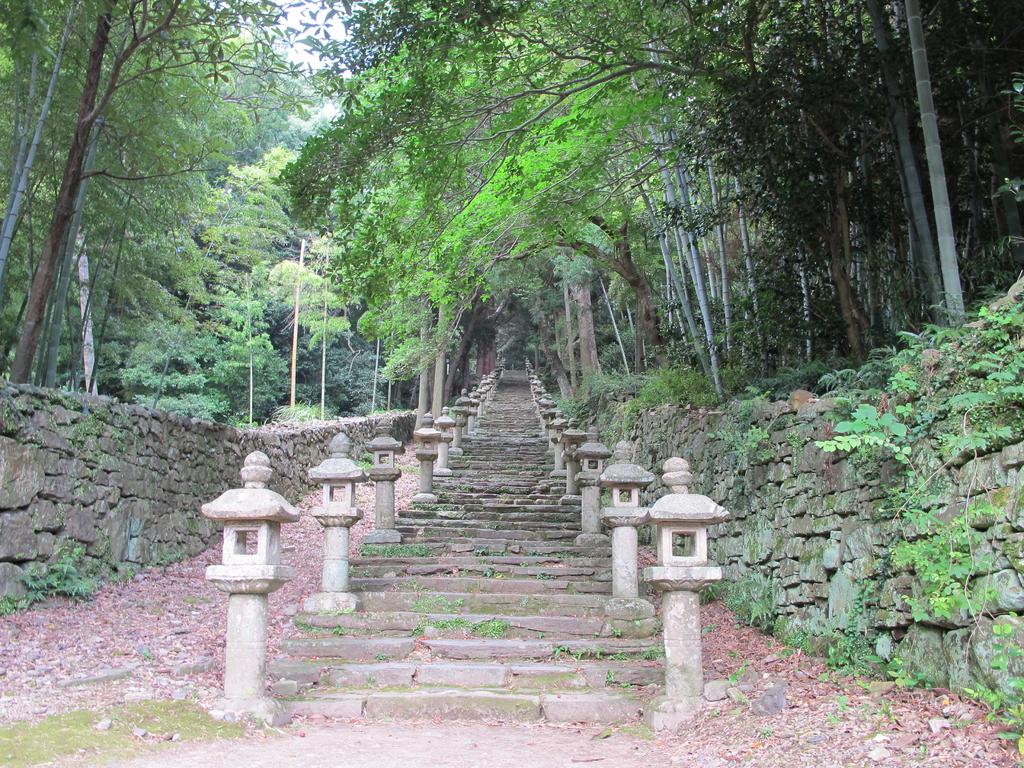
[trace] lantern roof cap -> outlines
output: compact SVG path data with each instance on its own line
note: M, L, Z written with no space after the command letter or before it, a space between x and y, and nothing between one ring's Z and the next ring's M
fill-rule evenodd
M329 447L331 455L317 466L309 470L309 476L311 480L324 482L339 481L362 482L366 480L367 476L361 467L351 459L352 443L346 432L340 432L332 440Z
M216 499L201 506L201 512L205 517L223 522L236 521L266 521L283 523L296 522L299 518L299 511L289 503L284 497L267 487L272 474L269 457L260 451L255 451L247 455L240 473L244 487L227 490Z
M601 442L594 440L588 440L580 445L576 450L576 456L583 458L588 458L607 459L612 455L610 450Z

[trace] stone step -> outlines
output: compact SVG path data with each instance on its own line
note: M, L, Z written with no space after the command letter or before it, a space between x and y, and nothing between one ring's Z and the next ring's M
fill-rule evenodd
M579 521L548 521L498 518L489 520L481 520L474 517L464 518L445 517L438 515L428 520L419 517L409 518L403 514L396 522L399 530L404 528L417 529L429 527L443 527L455 530L469 529L474 530L531 531L558 531L577 535L580 531Z
M546 579L565 579L571 577L583 577L600 582L609 581L611 577L610 565L601 566L545 565L534 566L518 564L507 564L483 562L453 563L436 561L428 564L356 564L353 560L352 575L356 577L373 578L387 578L401 575L410 576L470 576L487 578L504 577Z
M461 537L479 539L497 539L522 542L533 541L573 541L581 531L571 530L513 530L506 528L497 529L468 527L460 528L455 526L447 527L436 522L431 525L397 525L396 527L403 535L403 541L410 540L435 539L450 540L454 532Z
M592 547L578 547L568 542L549 542L480 538L462 538L449 535L438 539L410 540L406 543L419 543L433 547L443 547L445 551L453 553L471 553L481 555L489 554L530 555L544 555L563 554L567 557L610 557L610 546Z
M511 595L523 595L557 593L566 594L611 594L611 581L596 581L589 578L526 579L464 576L399 576L401 577L352 578L353 591L396 591L422 593L446 592L485 593L503 593Z
M466 637L483 634L490 637L522 637L544 639L568 639L589 637L612 636L612 632L604 617L508 615L490 613L486 614L420 613L408 611L386 612L371 612L359 611L346 614L298 613L294 619L295 625L308 633L320 630L334 634L354 635L375 633L384 636L418 636L431 632L446 636L454 635Z
M624 692L563 693L529 694L504 691L474 690L428 690L405 691L362 691L326 692L305 698L283 702L292 715L320 715L347 719L392 720L413 719L474 720L513 722L588 723L607 724L632 721L642 716L645 700Z
M361 610L372 612L407 611L422 613L448 613L469 614L490 613L507 615L574 616L603 617L607 597L599 594L568 594L554 593L548 594L514 595L503 593L460 593L456 592L421 594L414 592L371 592L359 593Z
M596 638L548 640L533 639L457 638L334 636L289 638L281 642L281 651L292 659L337 659L356 662L399 660L405 659L415 652L426 653L433 659L507 661L543 661L572 659L608 660L653 660L661 655L661 642L651 639Z
M517 566L521 568L541 567L556 568L596 568L605 569L610 567L610 557L570 557L557 553L553 555L520 556L510 555L469 555L449 556L442 558L432 557L382 557L374 556L353 558L350 562L353 568L377 566L414 566L426 568L445 568L465 566L469 567L476 566L484 567L493 566Z
M272 663L268 671L272 679L293 681L303 687L311 685L349 689L443 686L450 688L480 688L534 691L603 689L608 688L622 689L664 685L663 667L654 662L610 662L506 664L471 662L431 661L357 663L335 662L323 660L284 660Z

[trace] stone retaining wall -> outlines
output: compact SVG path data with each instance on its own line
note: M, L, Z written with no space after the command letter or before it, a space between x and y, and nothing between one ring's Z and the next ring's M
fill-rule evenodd
M311 489L305 472L326 457L329 440L343 427L359 452L382 420L399 441L410 439L416 417L410 412L244 430L99 397L75 395L59 391L9 385L0 388L0 595L19 593L22 568L31 563L51 559L65 541L83 543L88 556L113 564L127 562L145 565L165 563L198 553L209 545L215 527L199 513L199 505L238 483L242 457L256 449L269 455L275 473L271 486L295 503Z
M786 402L730 405L721 412L693 411L667 405L641 415L629 438L636 443L635 460L658 472L664 459L675 454L690 460L698 489L732 511L734 518L713 530L713 553L731 581L748 579L769 593L777 612L776 630L785 637L834 635L843 632L866 637L882 659L900 658L910 673L939 686L1006 688L1008 674L991 669L997 643L992 631L993 620L1014 626L1012 641L1024 646L1024 625L1012 614L1024 612L1024 557L1024 443L1013 445L946 472L950 518L972 503L985 503L995 510L973 524L983 532L988 564L974 580L983 579L994 595L983 618L915 623L904 597L920 591L914 575L896 570L890 561L891 546L909 532L882 504L888 485L899 479L900 465L868 462L820 451L814 443L830 436L833 403L821 399L793 408ZM1024 661L1011 661L1014 674L1024 677Z

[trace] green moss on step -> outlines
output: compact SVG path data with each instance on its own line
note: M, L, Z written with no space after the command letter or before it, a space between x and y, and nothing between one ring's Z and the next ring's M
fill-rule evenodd
M83 758L91 765L134 756L175 743L241 737L245 732L242 725L215 721L202 709L190 702L148 701L97 712L80 710L48 717L37 723L17 723L0 729L0 763L8 768L26 768L72 757ZM95 725L105 718L111 721L111 727L105 731L96 730ZM159 737L180 734L180 742L158 741ZM140 739L132 734L137 727L153 735Z

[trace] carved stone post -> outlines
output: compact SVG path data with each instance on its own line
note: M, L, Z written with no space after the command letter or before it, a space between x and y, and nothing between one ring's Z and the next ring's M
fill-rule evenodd
M564 478L566 474L563 448L561 442L561 436L563 431L568 428L568 421L560 416L557 416L549 422L549 442L552 444L554 452L554 469L549 473L549 477L554 478Z
M560 442L562 447L566 472L565 479L565 493L560 500L560 504L573 504L580 501L579 490L577 484L577 474L580 468L576 454L576 450L587 437L587 433L581 430L570 427L562 432Z
M687 492L692 479L688 463L678 457L665 461L663 480L670 492L658 500L650 510L650 518L656 525L658 565L646 568L644 574L647 581L663 592L663 614L665 661L665 696L651 707L647 715L649 725L656 730L675 729L698 713L704 686L702 658L699 590L722 578L722 568L709 564L707 527L728 519L730 513L707 497Z
M293 569L280 564L281 550L280 525L298 521L300 513L281 496L267 487L272 474L269 458L261 452L252 452L246 458L241 473L243 488L229 490L213 501L201 506L203 516L223 524L222 564L207 566L206 579L222 591L229 593L224 683L224 696L217 706L226 711L249 714L272 724L282 724L289 719L278 704L266 694L266 656L267 596L293 577Z
M449 455L461 455L463 452L463 444L464 438L468 433L468 419L471 408L471 402L467 394L467 390L463 389L461 394L452 410L456 423L453 433L453 441L449 451Z
M366 535L363 542L371 544L393 544L401 542L401 535L396 528L395 499L395 483L401 475L401 470L395 466L395 453L403 446L382 428L373 439L366 445L373 458L369 476L375 485L375 529Z
M611 506L603 508L601 515L604 525L612 529L612 598L606 602L605 612L610 624L616 631L633 635L652 633L655 629L654 605L639 597L638 562L638 527L648 522L648 510L639 505L639 492L655 480L654 476L642 467L629 462L632 446L623 440L616 445L611 459L613 463L606 467L600 478L601 488L609 491Z
M434 476L452 476L452 471L448 465L450 446L454 439L453 430L457 422L449 414L450 410L447 406L443 408L441 416L435 420L434 425L440 433L438 441L438 460L433 472Z
M467 414L467 434L471 436L476 434L477 419L480 402L478 390L473 390L468 394L469 404L469 410Z
M609 536L602 531L600 497L601 493L600 476L604 468L604 461L611 456L611 451L603 444L597 441L596 435L590 435L588 441L576 448L576 456L581 468L576 477L581 493L581 523L582 533L575 538L575 546L586 547L603 546L609 544Z
M414 437L417 443L416 455L420 462L419 485L419 492L412 497L412 502L433 504L438 502L433 492L433 463L438 454L437 445L440 438L440 432L433 427L433 417L429 414L425 414L422 427L414 432Z
M309 479L323 483L323 504L312 512L312 516L324 527L325 540L321 591L304 600L303 608L309 612L325 612L354 611L358 606L358 599L349 590L349 529L362 518L362 511L355 506L355 491L357 483L366 482L367 476L351 458L351 441L343 431L330 442L331 456L309 471Z

